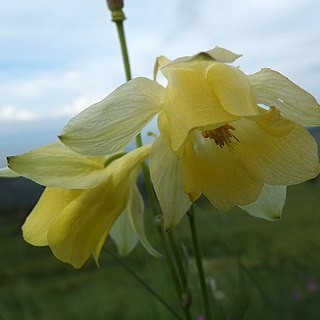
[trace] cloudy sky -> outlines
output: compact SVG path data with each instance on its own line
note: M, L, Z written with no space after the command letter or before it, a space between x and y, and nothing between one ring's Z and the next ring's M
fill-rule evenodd
M110 16L104 0L71 0L65 1L23 0L1 0L0 27L0 165L4 165L4 155L23 152L29 149L55 140L55 135L60 132L67 120L87 106L103 98L125 80L115 26L110 21ZM218 45L244 55L237 62L246 73L254 73L262 67L270 67L281 72L320 99L320 24L319 20L320 0L226 0L222 1L204 0L193 1L189 0L132 0L125 3L125 12L128 18L125 25L132 67L133 75L151 77L155 57L161 54L173 58L206 50Z

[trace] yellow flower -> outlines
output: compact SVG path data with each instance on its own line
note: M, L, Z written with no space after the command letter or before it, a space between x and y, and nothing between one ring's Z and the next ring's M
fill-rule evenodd
M115 225L115 229L111 232L121 254L128 254L137 241L137 237L151 254L158 255L148 242L145 236L143 226L143 203L136 185L136 180L139 170L140 164L149 154L150 146L143 147L121 156L115 155L109 157L97 156L99 157L85 156L75 153L59 142L39 148L22 155L7 158L11 171L31 179L40 184L47 186L38 203L26 220L22 228L24 239L32 245L41 246L49 246L57 258L72 265L76 268L81 267L91 254L97 263L101 249L111 228ZM131 229L127 226L130 219ZM4 174L8 174L8 170L3 170Z
M279 218L286 195L285 186L300 183L315 177L319 172L319 164L317 144L303 125L320 125L320 107L312 96L279 73L270 69L263 69L258 73L248 76L238 68L228 64L240 56L222 48L215 48L210 51L172 61L164 57L158 58L155 70L155 76L159 68L167 79L167 84L165 88L153 81L143 78L137 78L121 86L105 99L82 112L68 123L60 137L61 141L77 152L85 154L98 155L117 151L132 139L155 114L159 113L158 123L161 135L154 143L150 155L150 167L152 181L163 211L166 228L170 228L177 224L186 211L194 201L204 194L214 206L222 210L227 210L238 205L251 214L271 220Z

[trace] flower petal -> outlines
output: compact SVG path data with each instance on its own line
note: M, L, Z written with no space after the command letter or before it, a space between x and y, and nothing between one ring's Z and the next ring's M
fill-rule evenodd
M83 154L94 155L103 155L117 152L125 147L141 130L163 107L163 100L164 88L155 82L145 78L136 78L126 83L119 87L103 100L91 106L69 121L62 133L59 137L62 142L75 151Z
M281 218L282 210L284 206L286 198L286 186L276 186L264 185L264 186L257 200L254 202L245 206L238 206L243 210L255 217L265 219L271 221L279 220Z
M214 62L229 63L233 62L237 59L242 56L234 53L226 49L217 46L214 48L204 52L200 52L192 56L187 56L178 58L172 61L165 57L166 56L161 56L157 59L154 70L155 77L159 68L166 73L164 70L166 68L180 68L188 65L189 62L194 61L201 61L206 60L204 61Z
M320 107L315 98L310 94L292 82L287 78L281 74L273 70L264 67L262 70L248 77L253 89L257 102L269 106L274 106L279 109L284 116L302 125L306 125L311 126L316 125L320 125Z
M42 245L48 244L56 257L61 260L71 264L76 268L81 267L91 254L98 261L100 252L107 235L114 222L127 205L132 177L132 171L136 172L140 164L148 154L150 150L150 146L146 146L135 150L127 154L121 158L113 161L107 168L110 172L110 177L103 183L97 187L85 190L55 189L47 188L36 207L27 219L23 228L26 240L33 244Z
M71 201L59 212L51 222L47 235L48 243L55 256L62 261L72 264L76 268L80 268L90 256L94 253L96 260L98 257L97 253L100 253L101 248L96 249L101 243L101 239L105 239L106 235L114 223L125 207L128 199L129 189L129 182L121 181L114 184L111 179L105 183L95 188L78 191L77 196ZM71 192L75 190L66 190L66 192Z
M137 236L139 240L146 250L152 255L159 258L162 255L158 251L153 248L146 236L144 226L144 220L143 216L144 212L144 205L143 200L136 184L132 184L129 197L128 208L128 212L131 225Z
M121 182L118 181L128 181L130 186L129 191L129 200L131 196L130 193L133 185L136 181L138 176L139 171L139 167L141 163L149 154L152 145L146 145L127 153L124 157L120 158L115 161L111 162L107 168L111 171L112 175L111 180L116 184ZM96 247L96 250L92 253L98 265L98 261L100 253L108 234L108 229L101 237ZM131 220L131 222L134 229L134 225ZM128 212L130 216L130 211L128 211ZM127 208L129 205L127 203Z
M32 211L28 216L25 222L22 227L23 235L25 241L35 246L44 246L48 245L47 237L48 231L50 227L52 222L61 211L70 203L80 195L84 191L80 190L70 190L55 188L46 188L44 191L37 204Z
M218 98L224 110L233 115L242 116L258 115L259 114L255 99L254 98L250 83L247 77L240 69L220 63L212 64L208 67L206 75L207 80L213 91Z
M158 57L157 56L156 61L154 66L153 77L154 75L153 79L155 82L157 77L158 71L159 69L163 68L163 67L171 62L171 60L166 57L162 55Z
M42 185L52 187L76 189L83 189L95 187L105 181L109 173L104 167L105 157L100 157L84 156L74 152L65 146L61 142L57 142L33 150L22 155L9 157L8 162L9 167L16 172Z
M312 136L305 128L282 117L278 118L276 114L270 117L269 114L264 115L267 120L254 121L245 119L232 123L235 129L235 133L240 142L237 146L236 151L251 174L265 183L272 185L288 185L300 183L313 178L317 176L319 172L318 146ZM275 109L271 109L269 113L276 113ZM291 131L289 128L288 122L291 123ZM263 125L260 125L259 121L263 121ZM282 131L283 135L279 135ZM280 128L283 124L283 129Z
M178 224L186 212L192 204L187 195L184 191L182 183L181 161L170 149L162 137L160 136L155 140L150 153L150 174L157 197L158 197L163 214L164 224L166 230L171 229Z
M185 191L193 197L198 197L201 191L214 206L221 210L228 210L237 205L244 205L252 202L256 200L260 192L263 185L262 181L251 175L250 171L244 164L236 151L232 152L227 147L221 148L210 139L201 138L201 133L195 132L188 139L183 160L183 169L184 181L189 183L184 185Z
M7 167L3 168L0 168L0 177L8 178L12 178L21 177L21 175L19 174Z
M168 84L165 97L165 110L169 125L171 136L171 146L173 151L177 151L183 143L192 129L200 127L218 127L224 124L238 119L238 115L233 115L227 112L221 105L219 99L210 86L205 76L205 69L208 64L207 62L189 62L190 68L179 68L170 70L168 74Z
M131 174L131 171L134 170L132 175L131 180L137 177L138 173L138 168L142 161L143 161L147 158L150 152L151 146L153 145L149 144L133 150L133 151L129 152L120 158L110 163L107 168L114 177L117 177L117 180L128 180L128 178Z
M113 240L116 244L119 254L123 256L127 256L136 246L138 242L138 238L132 227L128 213L126 208L120 215L115 222L112 227L110 231L110 235Z
M221 47L216 46L216 47L201 54L205 54L207 55L212 59L218 62L227 63L231 63L233 62L242 56L234 53L233 52Z

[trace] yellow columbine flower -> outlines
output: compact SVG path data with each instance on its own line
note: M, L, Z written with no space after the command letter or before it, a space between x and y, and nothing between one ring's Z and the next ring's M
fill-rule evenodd
M60 137L61 141L77 152L85 154L98 155L117 151L130 141L155 114L159 113L158 123L161 135L154 143L150 155L150 167L152 180L163 211L166 229L176 225L192 203L203 193L215 207L225 211L237 205L251 214L271 220L279 218L286 194L284 186L299 183L315 177L319 172L319 162L316 142L303 125L320 125L320 107L312 96L279 73L270 69L263 69L258 73L248 76L238 68L228 65L240 56L222 48L215 48L210 51L172 61L164 57L158 58L155 70L155 76L159 68L167 79L167 86L163 87L155 82L144 78L137 78L121 86L106 98L82 112L68 123Z
M136 180L141 162L149 155L150 146L142 147L124 155L119 158L115 155L108 157L100 156L96 157L77 154L62 144L58 142L34 150L22 155L8 158L9 169L2 169L1 176L19 174L47 187L33 210L22 227L24 239L32 245L41 246L49 246L57 258L79 269L92 254L98 264L98 259L101 249L110 230L114 224L116 228L112 232L113 237L118 245L121 253L127 254L136 243L137 236L151 254L158 255L148 242L145 236L143 226L143 205L141 197L136 185ZM134 233L128 227L128 219L130 220Z

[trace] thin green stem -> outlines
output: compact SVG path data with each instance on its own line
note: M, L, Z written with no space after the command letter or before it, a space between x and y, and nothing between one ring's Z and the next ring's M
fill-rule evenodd
M127 81L131 80L132 76L131 75L131 71L128 52L127 47L125 34L123 24L125 18L123 13L122 20L119 18L116 20L112 20L116 23L119 38L125 71ZM149 194L150 202L152 207L152 211L156 214L157 210L156 205L156 201L150 178L149 170L147 165L144 161L142 164L142 168L144 176L144 179L148 194ZM139 133L136 137L136 144L137 148L141 147L143 144L142 138L140 134Z
M195 219L194 214L192 206L188 211L187 215L189 219L189 223L191 232L193 246L198 272L203 301L204 307L205 319L207 320L211 320L211 312L209 300L208 289L206 283L205 276L202 263L202 258L201 253L196 227Z
M164 252L165 257L169 267L180 302L182 298L182 293L183 291L180 282L178 273L168 247L167 241L165 237L163 227L162 225L158 225L157 229L162 245ZM131 80L131 71L128 52L127 48L126 41L123 24L123 20L125 19L123 12L117 18L112 20L116 23L122 53L126 76L127 81ZM148 166L145 161L142 164L142 170L143 172L145 185L148 193L151 207L154 216L157 216L159 211L157 204L157 200L153 189ZM141 147L143 144L142 138L140 134L138 134L135 140L137 148ZM188 313L184 307L183 311L187 320L191 319Z
M164 236L164 233L159 229L163 227L157 227L158 229L158 233L161 240L163 249L164 251L164 255L168 264L169 269L173 280L177 295L179 299L179 302L181 302L182 293L182 289L179 278L179 275L176 268L173 260L166 240Z
M125 68L126 80L129 81L132 79L131 70L130 65L128 52L125 35L123 24L123 20L117 20L119 21L114 21L117 27L118 34L120 43L124 66ZM139 149L143 144L141 134L138 134L135 139L136 141L136 145Z
M125 68L126 80L128 81L132 79L128 52L127 47L125 34L123 24L125 17L122 13L122 17L112 21L116 23L120 43L124 66ZM152 186L148 167L145 161L142 165L142 169L143 171L145 184L150 198L150 202L152 207L152 210L156 216L157 213L156 200ZM143 145L142 137L139 133L136 137L136 143L137 149Z
M124 65L125 68L126 78L127 81L131 80L131 71L128 53L125 36L123 24L123 20L119 21L115 21L117 28L121 49Z
M154 215L155 216L156 216L161 213L159 211L159 209L157 203L157 199L151 181L149 168L146 162L143 162L142 165L142 170L144 178L144 181L149 198L151 208ZM161 226L161 230L159 229L163 235L164 232L162 227Z
M183 320L169 304L153 289L141 278L140 278L134 270L122 259L115 253L109 249L107 249L107 251L112 257L118 263L132 275L143 287L161 303L176 319Z
M173 232L172 230L168 232L168 237L170 245L172 249L176 264L179 272L181 284L182 291L181 293L182 305L184 313L187 319L191 320L192 318L190 312L191 302L192 304L191 297L191 293L188 286L188 281L184 266L183 265L180 249L179 251L176 240Z
M181 281L183 289L186 290L187 288L187 277L183 265L180 252L179 251L173 231L172 230L168 232L168 234L169 242L172 248L175 259L179 272L181 276Z

